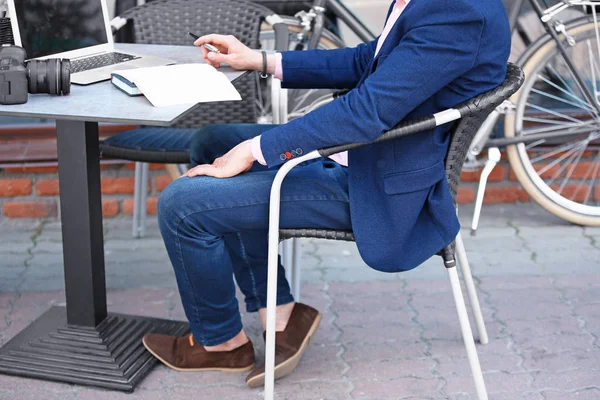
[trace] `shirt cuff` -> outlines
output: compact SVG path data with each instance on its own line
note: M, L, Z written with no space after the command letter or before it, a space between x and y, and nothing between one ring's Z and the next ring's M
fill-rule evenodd
M283 81L282 57L282 53L276 53L275 56L275 68L274 77L279 80Z
M261 135L254 137L251 142L251 148L253 157L258 161L261 165L266 166L267 164L264 158L260 145L260 139Z

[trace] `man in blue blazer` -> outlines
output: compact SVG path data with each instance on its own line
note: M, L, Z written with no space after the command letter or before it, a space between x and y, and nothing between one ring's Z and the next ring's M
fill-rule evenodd
M268 211L270 187L277 168L288 160L317 149L347 143L372 141L403 120L412 120L449 108L502 84L510 49L509 27L501 0L397 0L392 3L383 33L377 40L351 48L327 51L319 50L263 55L245 47L232 36L209 35L197 40L195 45L211 44L219 48L220 54L202 48L206 61L217 68L222 62L237 68L273 73L289 88L328 88L351 89L349 93L303 117L281 126L255 125L218 125L205 128L193 139L192 162L195 166L161 194L158 207L160 229L176 274L179 289L192 334L184 338L148 334L143 340L147 348L168 366L178 370L248 371L254 367L254 350L243 330L235 294L234 275L244 296L248 312L258 311L265 322ZM282 186L281 226L353 230L361 256L370 267L387 273L413 269L453 241L460 228L444 174L444 160L449 142L448 125L430 131L362 148L324 160L314 161L292 170ZM279 266L276 377L286 376L295 368L322 316L316 309L293 301L283 267ZM260 386L264 379L264 368L258 365L247 378L249 386Z

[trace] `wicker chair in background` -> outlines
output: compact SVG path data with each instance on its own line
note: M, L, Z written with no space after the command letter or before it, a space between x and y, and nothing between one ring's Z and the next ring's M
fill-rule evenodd
M461 173L468 148L479 127L488 115L499 105L519 89L523 82L524 77L521 68L509 63L505 82L497 88L453 108L415 121L403 122L383 135L373 143L394 139L432 129L440 125L456 121L451 133L451 140L446 158L446 177L455 204ZM279 229L281 183L289 171L302 162L369 145L370 143L343 145L315 151L283 164L272 185L270 205L269 251L267 301L266 360L265 399L272 400L274 393L274 378L276 305L278 244L282 240L296 238L316 238L349 241L354 241L353 232L318 229ZM488 342L487 334L461 234L459 233L455 242L440 252L449 275L460 325L479 400L488 398L457 271L456 255L461 266L479 334L479 341L484 344Z
M136 161L136 178L134 202L133 236L139 237L144 235L148 173L148 163L181 164L188 164L190 143L193 134L206 125L216 123L257 123L258 109L256 104L258 91L258 77L256 73L248 73L233 83L241 95L243 101L201 104L196 107L177 123L170 128L142 127L113 136L100 143L101 157ZM212 33L234 35L244 44L255 49L260 48L259 35L263 21L274 14L270 9L246 0L156 0L128 10L119 17L128 22L120 29L128 33L134 43L191 46L193 41L186 32L191 32L201 35ZM277 49L287 49L288 42L287 27L283 24L274 24ZM171 177L177 174L177 168L169 170Z

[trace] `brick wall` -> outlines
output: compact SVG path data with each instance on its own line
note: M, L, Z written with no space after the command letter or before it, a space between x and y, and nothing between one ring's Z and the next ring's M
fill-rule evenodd
M56 218L59 214L59 192L57 166L46 166L44 167L6 168L0 171L0 205L2 218ZM101 164L102 176L101 186L102 190L102 206L104 218L110 218L122 214L133 215L134 163L125 164ZM162 164L152 164L150 168L148 187L147 212L155 215L158 195L171 181Z
M59 197L57 166L46 167L6 168L0 171L0 207L2 216L10 218L51 218L58 217ZM102 164L102 202L104 218L110 218L119 215L133 215L134 163L125 164ZM484 203L489 204L529 202L531 197L523 190L504 157L502 161L494 170L489 178ZM149 174L147 210L149 214L156 214L158 195L171 182L162 164L151 164ZM474 202L478 183L481 171L470 171L462 173L462 182L458 195L458 202L462 204ZM580 201L588 195L589 187L585 186L577 190L577 184L565 187L564 192ZM589 165L581 161L571 174L573 178L582 177L589 173ZM594 200L600 200L600 187L595 187ZM556 169L549 169L543 176L548 177L556 173Z

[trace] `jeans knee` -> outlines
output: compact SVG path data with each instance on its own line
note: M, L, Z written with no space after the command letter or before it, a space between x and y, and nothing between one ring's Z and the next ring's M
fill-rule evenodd
M159 225L161 228L170 222L174 222L178 204L177 202L178 198L178 193L180 193L180 178L166 187L159 195L157 207L157 214Z

